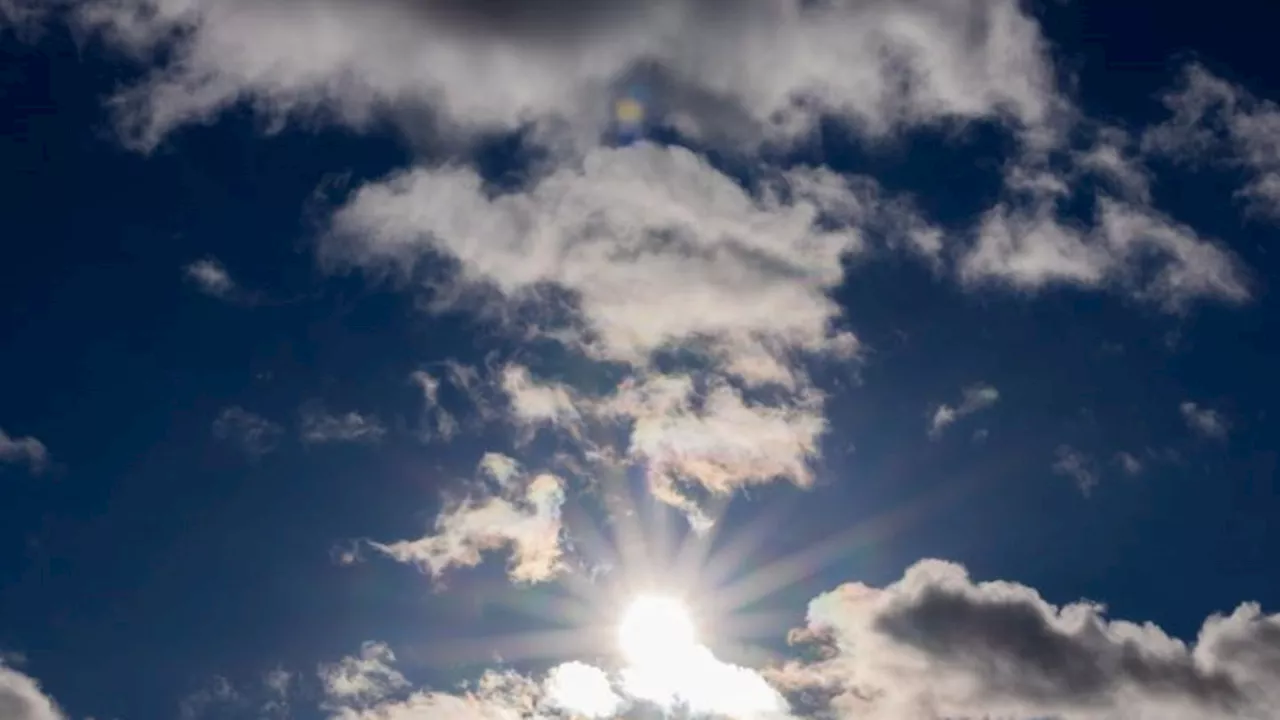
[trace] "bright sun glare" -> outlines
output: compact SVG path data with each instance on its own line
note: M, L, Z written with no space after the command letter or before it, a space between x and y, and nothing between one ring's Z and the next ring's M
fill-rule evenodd
M626 660L633 665L640 666L659 664L673 658L686 656L697 644L696 631L691 616L684 604L674 598L659 596L643 596L634 600L622 618L619 628L620 648Z

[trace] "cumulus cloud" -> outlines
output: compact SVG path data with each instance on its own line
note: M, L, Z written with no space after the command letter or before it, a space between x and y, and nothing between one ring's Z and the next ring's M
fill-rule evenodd
M0 464L14 464L26 466L29 471L37 474L43 472L47 468L50 456L47 448L44 443L35 437L27 436L14 437L8 434L0 427Z
M788 170L752 193L689 150L644 145L619 149L602 148L516 192L489 194L475 171L460 167L420 168L361 188L334 216L328 256L365 265L409 265L431 252L444 252L460 261L458 283L485 287L507 304L536 300L549 284L571 292L578 320L557 330L556 339L593 359L630 368L630 377L611 398L591 398L591 408L581 405L569 387L536 380L521 366L508 366L500 381L516 419L528 425L570 425L589 410L633 423L631 452L653 459L654 485L683 508L693 504L669 492L679 478L716 493L738 485L782 476L807 485L806 464L824 427L820 394L795 362L803 356L855 357L858 345L852 335L833 328L839 309L827 293L843 279L842 258L864 244L852 224L879 211L866 198L871 186L819 170ZM702 359L697 378L657 371L655 364L664 352L690 346ZM731 437L734 428L758 432L764 443L752 448L750 436ZM750 388L771 388L770 397L753 400L743 395Z
M471 567L479 564L484 553L506 549L510 551L509 574L514 581L535 582L548 580L562 569L562 531L561 508L564 501L564 481L553 475L543 473L528 478L513 459L490 452L480 464L485 476L479 486L458 499L450 500L436 518L433 533L418 539L387 544L370 542L371 547L401 562L414 562L437 579L450 567Z
M1055 460L1052 466L1053 472L1067 477L1074 480L1081 493L1087 497L1097 485L1099 481L1098 473L1094 461L1089 456L1070 446L1064 444L1055 449Z
M811 662L793 661L770 675L780 687L796 694L806 690L837 717L894 720L905 717L933 720L962 717L1051 717L1063 720L1102 720L1157 717L1172 720L1254 720L1271 716L1280 686L1280 616L1266 616L1256 604L1242 604L1233 614L1207 618L1195 643L1189 646L1154 625L1107 619L1104 606L1086 600L1056 607L1027 586L1008 581L974 582L962 566L938 560L922 560L907 570L902 579L882 589L851 582L810 602L806 627L794 637L819 644L821 658Z
M957 407L946 404L941 404L936 407L930 418L928 433L930 437L935 438L940 437L945 428L961 418L990 407L998 401L1000 396L998 390L992 386L979 383L963 389L961 402Z
M252 458L258 458L268 453L275 448L285 431L281 426L263 417L238 406L224 408L212 424L213 435L221 440L235 443Z
M340 442L377 443L386 435L386 429L376 417L369 416L353 411L335 415L316 405L309 405L301 411L299 434L304 443L315 444Z
M0 718L7 720L65 720L65 716L54 700L45 694L35 679L11 667L0 661Z
M1168 157L1181 163L1193 165L1212 163L1225 164L1242 170L1248 179L1236 194L1255 212L1272 220L1280 220L1280 142L1280 106L1269 100L1258 99L1245 89L1211 73L1201 65L1193 63L1185 67L1178 87L1164 95L1163 102L1172 115L1168 120L1148 130L1143 138L1144 149L1153 154Z
M1225 440L1229 431L1229 425L1221 413L1212 409L1202 407L1195 402L1185 401L1178 406L1182 417L1188 428L1203 437L1219 440Z

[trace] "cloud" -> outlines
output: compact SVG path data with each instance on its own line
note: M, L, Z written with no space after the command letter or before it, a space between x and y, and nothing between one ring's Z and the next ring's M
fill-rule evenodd
M1190 429L1203 437L1219 440L1225 440L1229 432L1229 426L1225 418L1216 410L1200 407L1196 402L1185 401L1179 405L1179 409L1184 421Z
M1249 179L1236 195L1248 203L1251 210L1272 220L1280 220L1280 146L1274 139L1280 135L1280 107L1271 101L1258 99L1245 89L1213 74L1199 64L1193 63L1185 67L1178 87L1164 95L1163 102L1172 115L1168 120L1148 130L1142 140L1144 149L1151 154L1170 158L1180 163L1193 166L1208 163L1219 163L1241 169Z
M214 421L212 427L214 436L219 439L236 443L252 458L258 458L268 453L275 448L284 432L281 426L247 410L238 406L233 406L224 409Z
M1191 647L1154 625L1107 619L1102 606L1085 600L1060 607L1046 602L1034 589L1009 581L973 582L962 566L938 560L922 560L908 569L902 579L882 589L851 582L810 602L805 630L795 636L821 645L821 658L812 662L792 661L770 675L781 688L796 693L806 689L837 717L894 720L905 717L933 720L961 717L1051 717L1063 720L1100 720L1157 716L1171 720L1253 720L1270 716L1280 689L1280 616L1265 616L1255 604L1242 604L1232 615L1208 617Z
M1057 447L1055 451L1055 461L1052 467L1054 473L1068 477L1075 481L1081 493L1087 497L1097 485L1099 481L1097 470L1093 461L1089 456L1065 444Z
M625 702L614 690L608 674L599 668L581 662L574 661L555 666L544 681L545 703L549 707L586 718L610 718L617 714Z
M26 466L30 472L37 474L41 473L47 468L50 456L45 444L38 439L30 436L14 437L8 434L0 427L0 464L21 464Z
M781 477L808 484L807 463L824 428L820 394L796 362L806 356L853 359L859 347L852 335L832 328L840 310L828 294L843 278L842 258L864 245L852 224L877 214L868 183L816 170L787 170L753 193L686 149L639 146L619 149L601 148L518 191L497 195L487 192L474 170L456 167L420 168L362 187L334 215L326 251L329 259L369 266L408 267L436 251L458 260L457 285L483 289L503 308L540 300L549 284L571 293L574 319L540 330L590 359L627 368L629 377L611 397L583 397L564 385L538 381L522 366L507 366L500 381L515 419L524 425L568 427L589 413L632 424L631 454L653 460L652 483L683 508L693 503L670 492L679 478L713 492L729 492L736 486ZM689 348L700 360L682 372L658 372L653 364L676 348ZM735 430L756 432L762 444L752 447L752 436L732 437ZM752 401L747 390L769 388L768 396ZM464 292L444 290L443 298L467 297Z
M304 443L315 444L342 442L376 443L382 440L386 433L386 429L377 418L352 411L337 415L331 414L317 405L310 405L302 409L299 432Z
M0 718L7 720L65 720L65 715L53 700L43 692L38 682L31 677L5 664L0 661Z
M441 379L424 369L412 372L409 379L421 390L423 398L423 416L421 434L424 440L437 439L448 441L457 435L460 427L459 422L454 415L441 405L439 394Z
M513 129L531 121L542 126L570 125L575 138L594 138L609 124L612 93L640 81L654 88L653 120L702 136L728 135L736 140L799 136L811 130L819 112L841 116L871 134L886 134L906 125L1001 116L1027 128L1043 125L1059 101L1040 28L1014 0L812 3L795 0L688 0L522 3L488 0L478 5L461 2L302 0L91 0L77 7L76 21L137 58L151 58L163 47L165 62L112 100L122 134L135 146L149 149L178 126L201 123L242 102L275 119L318 114L362 128L385 112L429 104L443 128L459 132Z
M205 294L219 299L230 300L240 294L240 288L220 261L212 257L208 257L190 263L183 269L185 276Z
M1129 475L1134 476L1141 474L1145 469L1145 465L1138 457L1131 453L1126 451L1121 451L1116 454L1116 462L1119 463L1124 472Z
M1252 298L1246 271L1237 257L1218 242L1199 237L1195 230L1145 206L1103 196L1097 197L1091 227L1060 217L1058 196L1041 196L1028 201L1002 201L982 215L976 244L959 260L958 273L962 282L972 287L995 283L1028 293L1054 286L1071 286L1088 289L1116 289L1171 313L1181 312L1194 302L1206 300L1238 305Z
M998 390L994 387L980 383L964 388L962 400L958 407L953 407L946 404L939 404L931 416L929 426L929 437L938 438L946 428L957 420L990 407L998 401L1000 396Z
M517 582L536 582L548 580L561 570L562 538L561 506L564 501L564 482L550 473L527 477L520 474L518 462L491 452L480 465L487 476L478 489L446 504L435 520L434 533L418 539L385 544L370 541L371 547L398 561L415 563L437 579L450 567L471 567L479 564L484 553L508 549L511 555L508 568L509 576Z
M327 692L325 706L332 718L346 720L381 720L389 718L416 718L422 720L495 720L511 718L569 719L633 717L633 710L648 708L667 716L713 717L734 720L788 720L792 717L785 699L756 671L721 661L702 645L671 649L666 667L626 665L612 672L580 661L569 661L554 666L541 678L487 669L479 679L455 692L411 690L401 675L388 665L395 658L383 643L366 643L360 657L346 657L339 663L322 667L321 675L327 689L334 668L343 668L342 676L358 678L353 682L343 681L339 692ZM369 648L377 649L378 656L370 668ZM371 682L364 678L371 671L378 678Z
M395 654L387 644L379 642L364 642L358 656L348 656L335 663L321 665L318 672L328 707L369 707L408 687L409 683L401 673L391 666L395 661Z

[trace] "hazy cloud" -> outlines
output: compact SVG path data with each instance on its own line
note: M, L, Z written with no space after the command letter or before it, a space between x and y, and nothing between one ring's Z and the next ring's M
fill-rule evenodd
M261 457L275 448L285 431L281 426L239 406L233 406L224 409L214 421L212 427L213 433L216 438L238 444L251 458Z
M310 405L302 408L299 431L302 441L309 444L344 442L378 443L385 436L386 430L377 418L352 411L340 414L331 414L318 405Z
M1052 467L1054 473L1065 476L1074 480L1081 493L1088 497L1099 482L1098 472L1094 462L1090 457L1066 444L1058 446L1055 451L1055 460Z
M1229 431L1228 423L1221 413L1215 410L1201 407L1196 402L1185 401L1179 405L1179 409L1184 421L1190 429L1203 437L1219 440L1225 440Z
M36 438L29 436L14 437L9 435L0 427L0 464L16 464L25 465L30 472L38 474L42 472L47 468L49 461L49 453L45 444Z

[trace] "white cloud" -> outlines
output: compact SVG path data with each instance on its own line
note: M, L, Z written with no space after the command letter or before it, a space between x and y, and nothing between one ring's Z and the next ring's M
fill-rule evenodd
M1179 405L1180 412L1189 429L1204 437L1220 440L1225 440L1229 431L1229 425L1220 412L1209 408L1204 408L1192 401L1185 401Z
M491 482L455 501L449 501L436 518L433 534L417 539L386 544L370 541L371 547L399 561L416 563L437 579L450 567L478 566L484 553L507 549L511 553L508 570L511 579L521 582L547 581L562 569L561 507L564 501L563 481L549 473L529 477L517 477L518 464L509 458L490 452L481 464Z
M364 642L358 656L348 656L335 663L321 665L318 671L328 707L369 707L408 687L409 683L401 673L392 666L396 658L389 646L380 642Z
M47 467L49 462L49 453L45 444L35 437L27 436L15 437L8 434L0 427L0 464L18 464L25 465L31 473L42 473Z
M1099 482L1098 473L1093 460L1087 455L1067 445L1060 445L1055 451L1055 461L1052 467L1054 473L1068 477L1074 480L1082 494L1088 497Z
M576 138L592 137L609 122L611 92L620 84L644 81L654 88L651 116L701 135L727 134L736 139L799 135L810 129L817 109L840 115L872 133L885 133L905 125L1003 115L1029 127L1044 124L1058 100L1039 27L1014 0L804 3L799 0L706 1L526 3L514 12L487 15L452 0L429 4L392 0L358 3L323 0L308 2L225 0L91 0L78 7L78 21L140 58L169 47L168 62L114 99L122 130L135 145L151 147L176 126L204 122L241 101L274 118L319 112L361 127L384 110L429 103L450 129L489 130L554 119L572 124Z
M360 657L348 657L333 665L322 666L321 676L327 689L335 686L330 677L338 672L336 691L327 691L326 709L334 720L514 720L525 717L540 720L576 720L632 716L632 710L641 706L658 710L664 716L723 718L727 720L788 720L792 718L786 700L756 671L720 661L706 647L668 648L670 663L663 667L628 665L613 673L577 660L554 665L541 680L509 671L486 670L476 683L465 684L458 692L411 690L400 674L388 665L395 659L382 643L366 643ZM374 662L369 661L370 647L379 652Z
M219 299L230 300L240 292L239 287L221 262L214 257L207 257L193 262L184 267L184 274L192 282L205 294Z
M281 426L263 417L238 406L233 406L224 409L214 421L212 427L214 436L219 439L236 443L252 458L258 458L268 453L275 448L284 432Z
M377 418L352 411L337 415L331 414L318 406L310 405L302 409L299 432L304 443L313 444L341 442L353 442L376 443L383 439L387 431Z
M962 389L962 402L956 408L946 404L937 405L930 418L928 434L933 438L939 437L946 428L957 420L990 407L998 401L1000 396L998 390L992 386L980 383Z
M684 148L637 147L593 150L581 163L561 167L524 190L496 196L486 191L474 170L455 168L421 168L360 189L334 217L329 256L366 265L409 265L428 252L446 252L461 261L459 283L489 287L503 303L535 300L549 283L571 292L578 319L568 328L550 328L556 338L593 358L628 366L631 378L610 398L580 398L568 386L536 381L523 367L509 366L500 381L517 421L532 427L545 424L571 428L584 413L633 423L631 453L652 460L653 484L666 499L694 512L692 501L672 491L677 482L691 481L712 492L728 492L738 485L784 477L803 485L810 481L806 464L822 431L821 396L795 362L805 355L854 358L858 345L851 335L832 329L840 310L827 293L843 279L842 257L863 245L852 225L878 214L868 183L813 170L792 170L768 181L754 194ZM705 362L696 377L659 373L652 368L661 352L693 346ZM777 402L749 401L737 385L770 389Z
M54 700L45 694L35 679L5 664L0 661L0 718L7 720L66 720L65 716Z
M1255 604L1242 604L1232 615L1208 617L1196 642L1191 647L1151 624L1106 619L1103 606L1085 600L1060 607L1049 604L1033 589L1010 581L973 583L962 566L938 560L922 560L908 569L901 580L881 589L851 582L810 602L806 629L796 636L823 645L823 658L812 663L792 662L770 675L780 686L791 691L810 690L835 717L878 720L998 717L1051 717L1063 720L1118 720L1122 718L1161 718L1167 720L1257 720L1271 716L1280 688L1280 616L1264 616Z
M589 718L611 718L622 708L624 701L614 690L607 673L599 668L580 662L574 661L555 666L544 681L545 703L548 707L570 713L575 716Z
M994 281L1028 293L1050 286L1074 286L1089 289L1118 289L1169 312L1180 312L1193 302L1207 300L1237 304L1251 299L1247 273L1236 256L1216 241L1203 239L1190 227L1177 223L1151 208L1102 196L1097 198L1092 228L1059 217L1058 198L1041 196L1029 202L1001 202L986 213L979 224L977 243L961 258L958 269L961 281L973 287Z
M1271 101L1258 99L1246 90L1219 77L1197 64L1185 66L1179 87L1164 96L1164 103L1172 115L1167 121L1148 130L1143 139L1144 149L1153 154L1165 156L1190 165L1217 162L1235 166L1247 173L1248 181L1237 193L1254 211L1273 220L1280 220L1280 107Z

